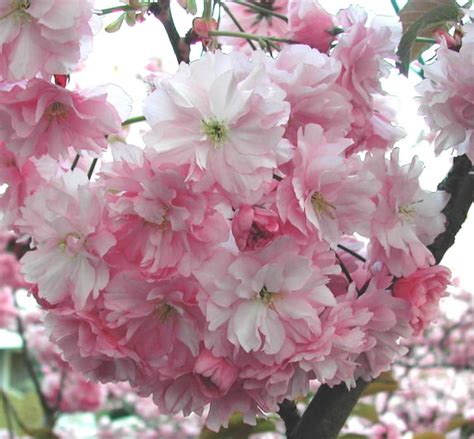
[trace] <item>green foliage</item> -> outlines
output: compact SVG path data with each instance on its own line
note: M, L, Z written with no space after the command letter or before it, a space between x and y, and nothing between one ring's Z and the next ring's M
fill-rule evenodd
M363 392L362 396L367 396L376 394L382 392L393 392L399 389L398 383L393 377L392 372L384 372L375 380L371 382Z
M105 27L105 31L109 33L113 33L118 31L121 27L127 14L123 13L115 20Z
M453 0L410 0L404 8L400 12L400 17L403 27L403 35L398 48L399 64L400 73L407 75L408 73L410 62L418 57L420 53L428 47L426 43L421 43L415 44L417 37L429 37L433 29L449 26L459 21L463 13L461 7Z
M358 403L354 408L351 413L351 415L363 418L372 422L372 423L376 423L379 422L379 417L377 413L376 409L373 405L369 404L362 403Z
M44 436L44 430L41 430L43 422L43 414L40 402L35 392L32 392L27 394L19 396L7 393L9 402L13 407L21 422L29 429L30 435L38 439L42 439L51 438L51 432L49 432L50 436ZM0 397L0 428L7 428L7 422L2 399ZM15 420L12 413L10 416L13 422L15 432L19 434L25 433L23 431ZM34 434L38 431L38 435Z
M244 423L241 414L235 414L229 419L229 428L221 428L218 432L214 432L206 428L204 428L200 435L199 439L247 439L251 434L276 431L275 425L271 419L257 419L257 424L253 426Z
M417 434L412 438L415 439L445 439L445 435L440 433L430 432L425 432Z

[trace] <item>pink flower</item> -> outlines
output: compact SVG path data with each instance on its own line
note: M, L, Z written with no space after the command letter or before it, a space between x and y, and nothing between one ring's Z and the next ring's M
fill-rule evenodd
M283 38L287 38L288 28L288 23L284 20L255 10L244 5L242 5L226 0L226 5L245 31L256 35L271 36ZM256 4L270 11L286 15L288 0L257 0ZM219 40L223 43L241 51L250 52L252 48L245 39L240 38L220 37ZM235 32L240 30L228 14L224 14L220 26L220 30L230 31Z
M450 282L451 273L449 269L440 265L421 269L419 269L407 277L398 279L395 283L393 289L393 295L403 299L411 304L412 318L410 323L414 330L415 335L420 334L426 326L436 318L438 313L438 306L440 298L446 295L446 289Z
M22 277L20 270L20 265L16 258L13 254L0 253L0 288L7 286L12 287L13 289L24 288L28 285L27 284Z
M0 76L6 80L15 81L34 78L39 72L45 77L54 74L67 74L72 72L79 61L83 59L90 48L92 41L91 21L93 4L92 0L86 0L76 3L60 0L42 0L38 1L20 0L3 1L0 7L0 19L2 31L0 35L0 50L3 60L0 64Z
M75 170L42 186L32 195L27 198L22 209L22 217L17 223L18 228L25 234L31 236L36 244L36 250L28 252L21 260L23 273L27 282L38 284L39 296L51 304L56 304L71 299L78 309L83 308L90 294L96 297L101 289L105 287L109 279L109 268L102 259L116 241L105 225L103 215L103 195L90 186L86 175L79 170Z
M289 0L288 5L289 35L289 39L305 44L322 52L328 52L331 43L335 38L331 32L335 26L335 18L321 7L317 0L308 0L304 1L296 0Z
M355 157L350 160L344 159L344 151L351 143L350 139L326 138L321 126L310 124L298 132L298 146L293 163L294 168L291 174L279 183L277 190L277 205L282 221L291 223L304 237L316 232L319 239L336 244L343 234L357 232L367 235L371 217L376 207L370 198L377 192L379 185L374 176L362 168L362 163Z
M0 287L0 329L8 329L12 330L16 328L16 323L17 311L14 302L12 289L9 287Z
M314 123L323 127L325 131L339 137L345 137L350 128L352 107L350 103L350 93L336 83L341 72L341 63L329 56L307 46L294 44L285 46L274 60L259 52L253 56L263 63L272 80L287 93L286 100L291 104L291 112L285 135L295 145L297 141L297 131L302 127L310 123Z
M257 249L263 247L272 241L279 230L279 219L277 214L271 210L256 206L242 205L232 220L232 232L238 246L241 251Z
M463 44L459 52L448 49L444 42L438 50L437 60L425 68L426 79L416 89L421 95L420 113L424 115L429 126L436 133L435 150L438 155L443 150L453 148L458 155L466 154L474 162L474 69L473 44L467 44Z
M238 376L238 372L237 368L230 364L223 358L217 358L209 351L205 349L200 352L194 367L194 371L199 377L203 394L211 398L217 398L228 392Z
M218 331L218 336L247 352L263 352L269 355L276 355L284 346L290 350L295 332L309 333L318 330L319 324L318 313L322 311L324 305L331 306L336 303L334 297L325 285L327 278L319 274L314 268L310 259L300 255L297 246L288 238L280 238L267 247L257 252L247 252L236 257L227 251L219 251L196 271L195 274L204 291L197 296L200 306L209 323L208 327L210 331Z
M147 159L139 149L128 146L121 152L120 160L103 166L100 183L106 190L107 206L111 220L111 228L119 239L117 248L125 258L149 275L170 275L177 272L188 276L194 266L210 255L215 245L226 241L229 234L229 226L226 219L217 209L221 198L209 192L195 191L185 180L187 171L183 166L167 165L157 166ZM111 264L121 264L120 258L114 258Z
M190 166L187 179L198 180L205 176L237 204L252 204L260 198L272 182L273 173L278 166L291 158L291 147L281 140L289 113L289 105L284 100L285 93L272 83L265 73L262 65L253 66L245 57L235 53L228 55L218 52L207 54L189 65L182 64L174 77L162 80L155 92L146 99L144 113L153 130L145 139L157 154L156 160L162 163L171 162L175 164Z
M392 153L389 161L381 153L368 161L368 166L382 184L382 188L377 194L377 208L372 218L371 233L371 239L368 252L370 263L383 262L394 276L408 276L420 268L425 268L434 263L434 258L426 246L432 243L439 234L444 231L445 217L441 212L449 199L449 195L444 191L430 192L421 189L418 180L423 168L422 163L415 157L411 163L403 166L399 164L399 152L396 148Z
M96 156L107 148L107 135L121 133L121 123L119 115L113 106L107 102L107 92L103 90L76 92L72 92L63 88L39 79L35 79L28 82L25 88L16 84L10 91L0 92L0 120L2 120L2 130L0 130L0 139L6 143L6 147L17 157L19 162L23 163L31 156L38 157L47 154L56 159L60 157L65 158L69 156L68 147L73 148L76 152L89 151Z

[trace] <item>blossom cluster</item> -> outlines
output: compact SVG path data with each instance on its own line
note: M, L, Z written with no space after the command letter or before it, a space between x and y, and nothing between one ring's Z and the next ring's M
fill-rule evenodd
M403 133L393 122L393 108L379 81L388 73L400 33L400 24L369 17L361 8L351 7L328 19L345 29L334 41L335 49L314 44L287 45L273 58L258 50L254 54L210 52L190 64L181 64L174 75L160 77L143 105L149 128L143 149L121 142L120 111L113 107L106 91L71 91L48 81L48 73L65 73L42 57L42 65L22 70L8 56L1 74L8 80L31 80L0 85L0 179L9 186L0 198L4 223L32 246L21 261L24 276L40 305L48 311L44 321L52 341L60 347L64 359L77 371L101 382L127 381L143 396L151 395L162 413L202 413L208 409L207 425L214 430L227 423L233 412L240 412L247 423L255 422L255 415L277 410L280 401L307 393L310 379L331 385L378 377L405 350L398 339L420 331L431 321L449 279L449 270L437 266L428 247L444 229L443 209L449 198L446 193L422 190L418 181L423 165L416 157L408 164L400 163L398 149L392 147ZM15 38L24 38L60 18L35 15L41 3L20 2L7 18L30 16ZM307 32L310 2L288 2L294 33ZM60 22L69 24L68 31L85 24L88 13L63 11ZM103 159L99 174L91 179L97 157L109 147L114 158ZM6 32L5 53L16 54L13 38ZM322 13L315 1L313 13Z

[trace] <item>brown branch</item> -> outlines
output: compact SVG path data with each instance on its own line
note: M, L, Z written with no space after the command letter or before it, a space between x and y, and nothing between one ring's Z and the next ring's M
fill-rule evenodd
M179 34L174 23L170 8L170 0L160 0L159 2L151 3L148 10L162 23L166 31L176 57L178 63L184 62L189 64L190 58L190 47Z
M363 391L369 383L359 379L355 388L348 391L343 383L330 389L327 385L321 385L313 399L300 420L296 422L296 426L287 431L287 438L292 439L336 439L344 424ZM433 244L429 248L435 257L436 263L440 262L447 251L454 243L456 235L467 217L467 213L474 199L474 177L472 164L466 155L454 158L452 168L444 180L439 184L438 189L443 190L451 194L450 200L443 211L446 217L446 230L438 236ZM288 421L283 418L286 426Z
M301 418L299 413L295 402L286 399L281 403L279 405L279 409L278 413L284 422L287 435L290 439L292 436L292 434L295 430Z

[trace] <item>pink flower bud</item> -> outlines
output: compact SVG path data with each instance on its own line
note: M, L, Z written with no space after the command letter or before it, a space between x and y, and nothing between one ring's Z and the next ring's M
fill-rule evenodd
M238 247L241 251L258 249L263 247L269 243L277 233L279 229L278 215L272 211L259 207L252 207L244 204L239 210L234 217L232 223L232 231Z
M290 0L288 4L288 14L290 33L289 38L299 43L306 44L322 52L327 52L334 37L331 31L335 26L334 17L323 9L316 0L309 0L305 1L297 0Z

